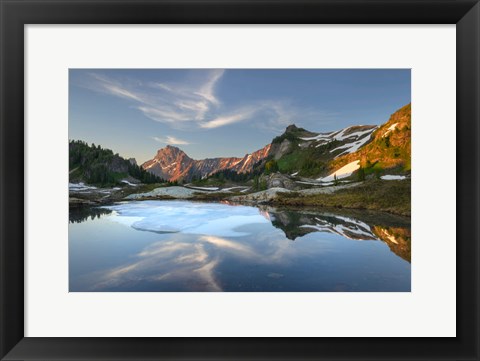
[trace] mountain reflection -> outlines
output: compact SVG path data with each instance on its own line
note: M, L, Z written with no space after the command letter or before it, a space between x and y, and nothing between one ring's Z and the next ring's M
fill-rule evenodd
M362 217L361 212L352 212L345 214L340 214L328 212L309 211L301 210L280 210L273 208L268 208L264 207L261 211L262 214L267 214L273 226L282 230L287 238L291 240L295 240L313 232L323 232L337 234L348 239L360 241L365 240L380 240L386 243L392 252L403 259L409 262L411 261L411 232L409 223L400 217L384 214L379 215L371 213L365 216L363 221L355 217Z
M391 251L400 257L409 262L411 262L411 233L410 228L394 227L388 227L374 226L372 230L375 235L387 244Z

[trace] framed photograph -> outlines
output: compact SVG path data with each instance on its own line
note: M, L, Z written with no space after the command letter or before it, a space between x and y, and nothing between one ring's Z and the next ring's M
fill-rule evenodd
M315 359L478 360L478 356L479 78L480 5L474 1L221 2L117 1L1 1L1 82L1 323L0 354L2 360L187 359Z

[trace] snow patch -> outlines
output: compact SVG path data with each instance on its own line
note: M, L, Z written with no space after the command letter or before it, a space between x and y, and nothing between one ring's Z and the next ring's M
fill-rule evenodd
M174 162L170 164L165 166L161 166L162 170L170 168L175 165L176 165L177 162Z
M396 129L396 128L398 124L399 123L394 123L396 124L391 125L387 130L382 136L383 137L387 136L389 133Z
M335 157L337 157L341 155L347 154L355 152L366 143L370 140L370 137L365 137L352 143L348 143L344 145L338 147L330 151L330 153L332 153L337 150L346 148L346 150L340 153Z
M249 189L249 187L241 186L233 186L235 187L230 187L221 189L221 191L227 191L227 192L231 191L235 189L239 189L238 190L242 189L242 192Z
M385 175L380 177L382 178L380 179L385 180L402 180L407 178L406 176L396 175Z
M369 136L379 127L373 127L365 130L361 130L351 133L348 132L354 127L348 127L343 129L336 132L326 133L322 133L316 136L312 137L304 138L299 139L306 140L313 140L319 142L316 146L317 148L333 140L342 141L348 142L330 151L331 154L336 151L346 149L335 157L337 157L341 155L355 152L372 138Z
M94 190L98 188L94 186L89 186L84 184L83 182L78 182L80 183L69 183L69 191L85 191Z
M123 180L121 180L121 182L130 186L136 187L138 185L133 183L132 183L125 179Z
M207 187L191 186L187 186L187 188L200 190L209 191L216 191L220 189L219 187Z
M310 137L300 137L301 140L309 141L312 140L325 140L330 139L333 132L329 133L321 133L316 136Z
M145 167L145 169L149 169L156 165L158 162L157 158L156 160L155 158L152 163Z
M309 185L326 186L331 185L334 183L332 182L316 182L310 181L312 182L304 181L296 181L296 183Z
M324 182L329 182L334 180L336 175L336 179L340 179L348 177L355 171L360 168L360 164L359 166L360 161L356 160L346 165L334 172L328 176L323 178L318 178L317 180Z

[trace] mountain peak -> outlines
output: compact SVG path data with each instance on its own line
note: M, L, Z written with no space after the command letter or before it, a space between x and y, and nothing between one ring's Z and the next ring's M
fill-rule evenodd
M165 147L158 150L157 153L176 153L174 154L184 153L181 149L175 146L170 145L166 145Z
M300 129L294 124L292 124L286 127L286 131L284 132L292 132Z
M168 149L174 149L179 150L181 149L177 147L169 144L164 147Z
M165 147L158 150L156 156L155 155L154 159L160 160L162 159L168 162L172 162L176 160L178 159L176 158L188 158L188 156L184 151L177 147L169 145L165 146Z

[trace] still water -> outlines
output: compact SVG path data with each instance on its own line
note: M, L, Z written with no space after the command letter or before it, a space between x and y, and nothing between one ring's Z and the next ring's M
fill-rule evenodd
M410 219L377 213L298 210L183 201L139 201L122 203L105 207L70 211L69 238L69 291L74 292L153 292L176 291L292 292L409 292L411 287L410 240Z

